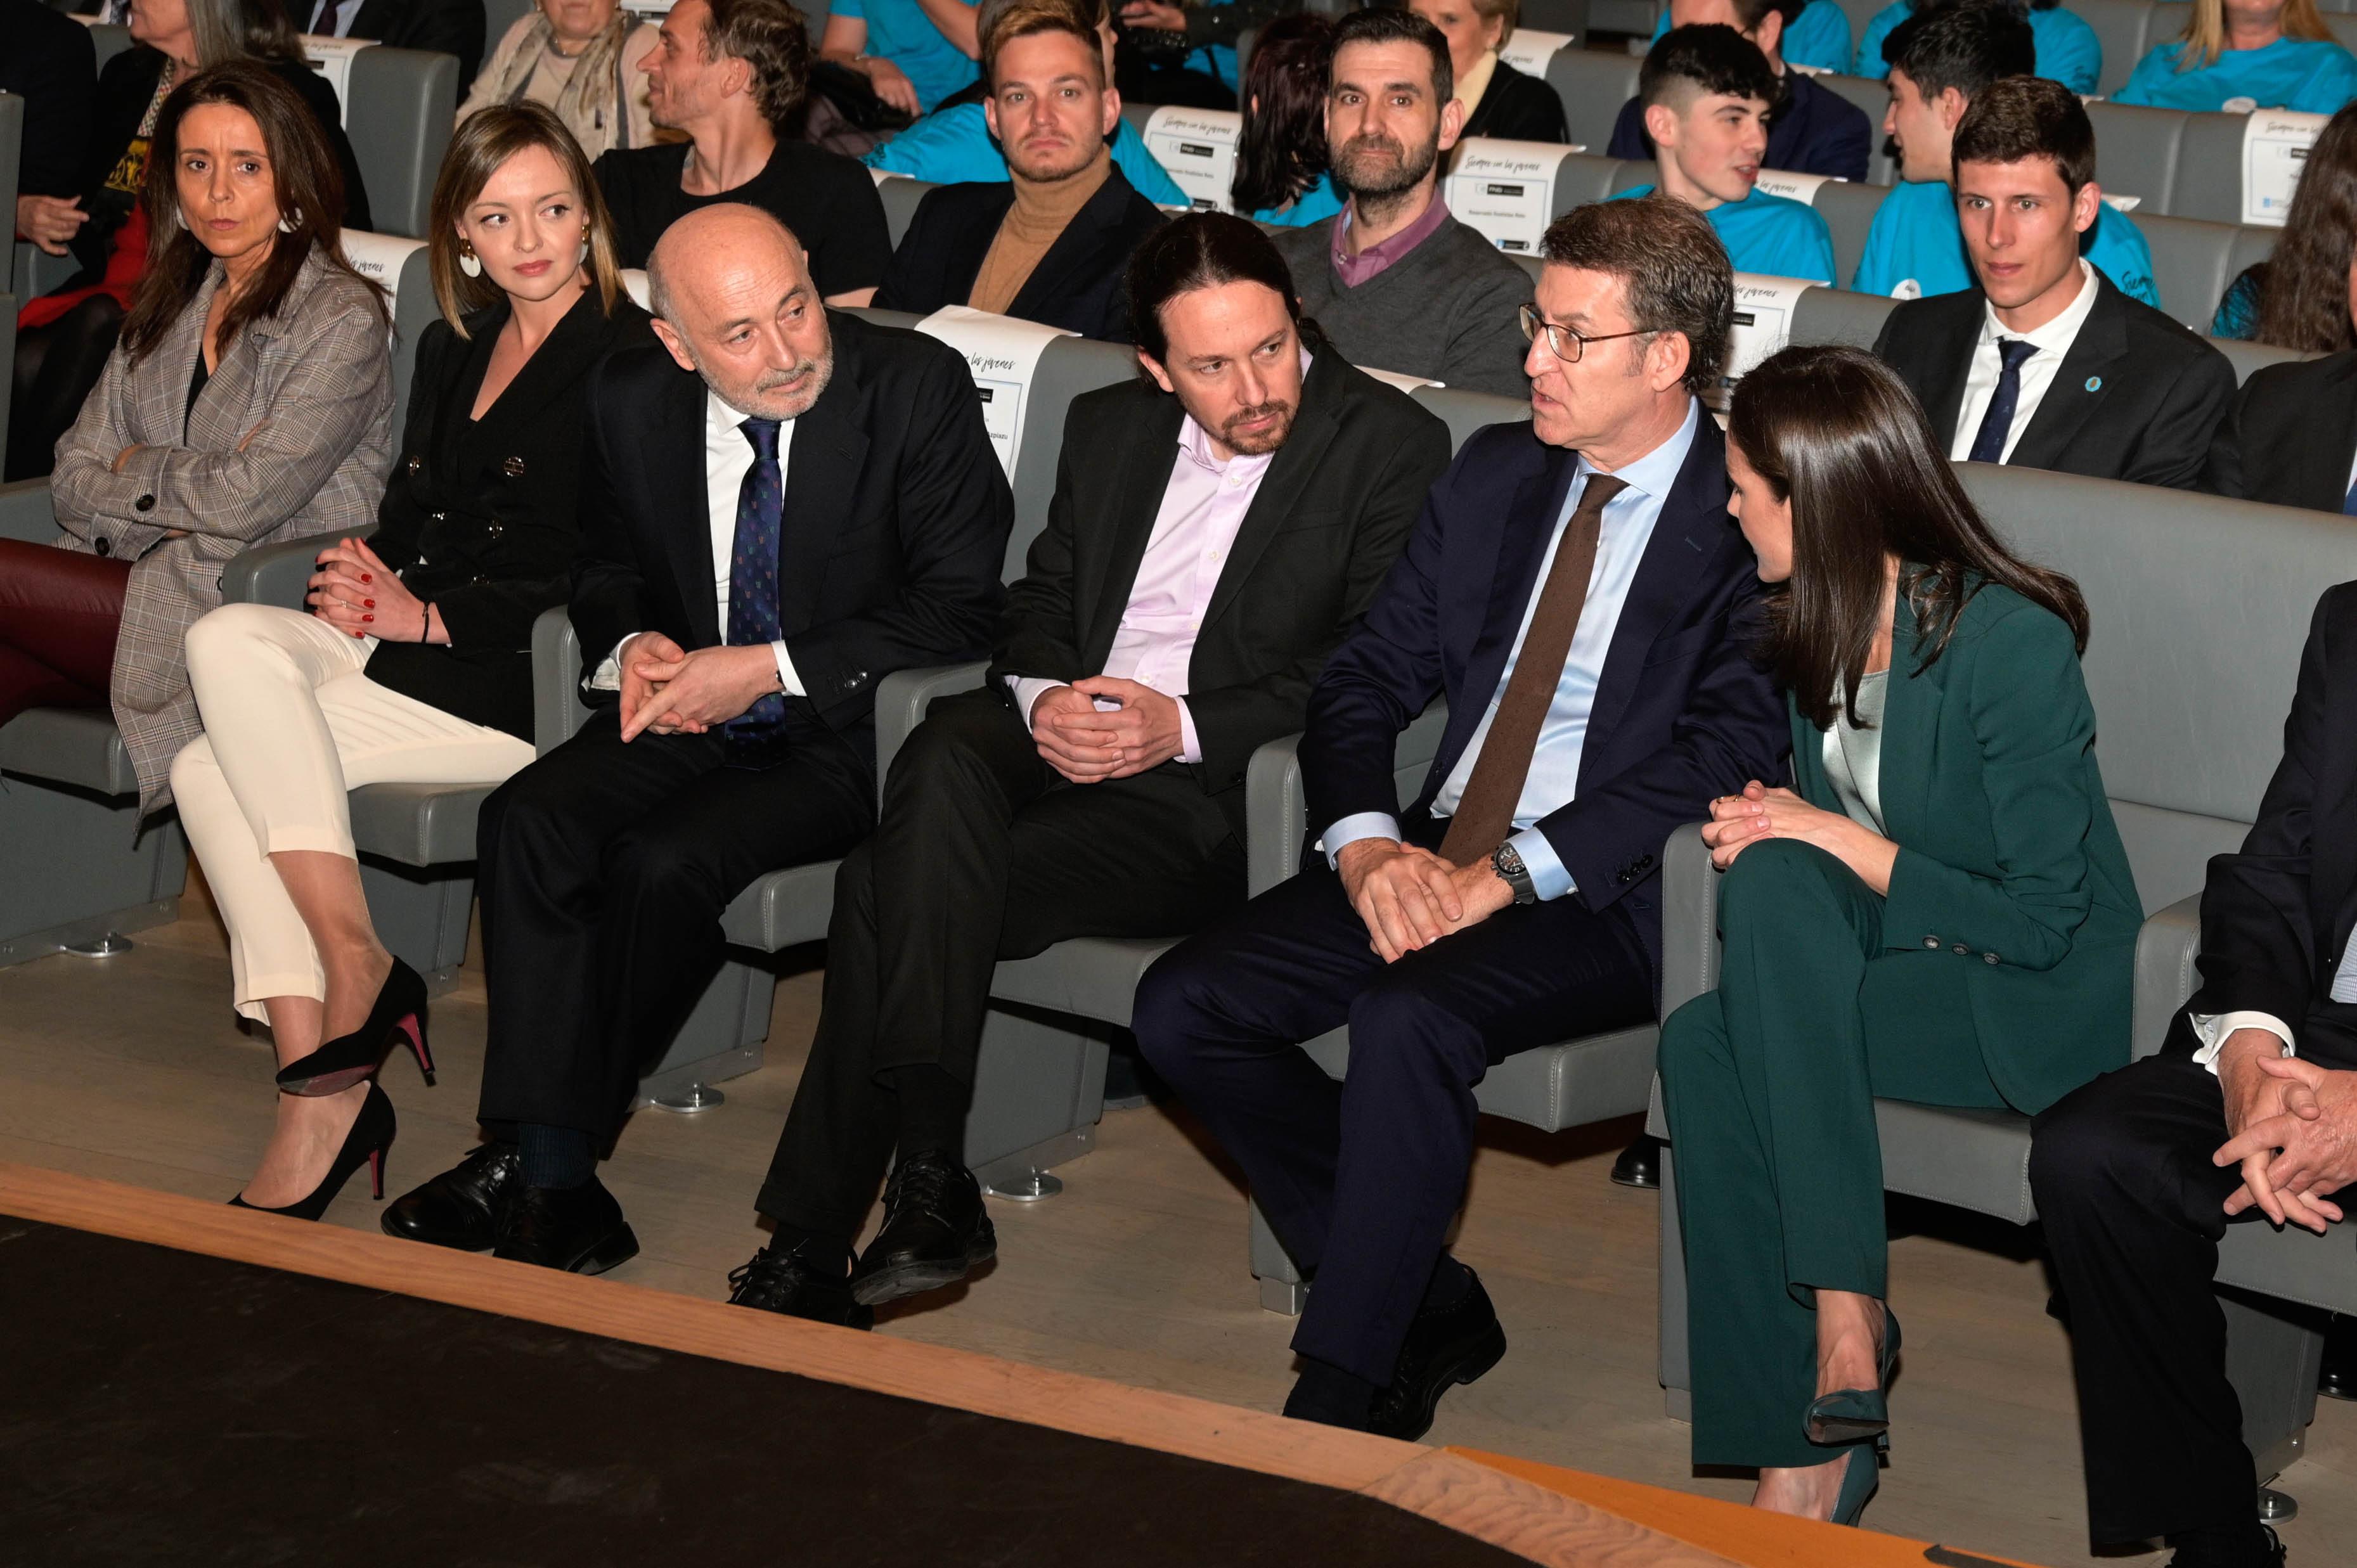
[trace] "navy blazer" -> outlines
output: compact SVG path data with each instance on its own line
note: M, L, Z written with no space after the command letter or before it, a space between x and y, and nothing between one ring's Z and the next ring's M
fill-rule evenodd
M1789 172L1824 175L1859 183L1866 179L1876 128L1864 111L1836 93L1815 83L1807 74L1789 67L1782 80L1784 91L1781 102L1770 112L1765 167ZM1609 156L1632 160L1653 159L1656 151L1644 129L1642 101L1633 98L1622 106L1608 147Z
M1657 889L1663 844L1676 827L1708 818L1707 802L1754 779L1781 779L1789 741L1784 702L1755 657L1760 591L1755 557L1727 513L1724 437L1706 414L1642 555L1607 656L1584 741L1577 798L1537 822L1574 878L1577 897L1596 912L1620 906L1637 929L1657 977L1663 943ZM1313 833L1351 814L1372 811L1428 819L1431 801L1462 755L1497 688L1577 468L1577 453L1540 443L1527 422L1479 431L1433 488L1409 542L1361 626L1330 658L1311 696L1300 757ZM1448 698L1450 715L1439 750L1409 811L1400 813L1393 773L1395 738L1437 695Z

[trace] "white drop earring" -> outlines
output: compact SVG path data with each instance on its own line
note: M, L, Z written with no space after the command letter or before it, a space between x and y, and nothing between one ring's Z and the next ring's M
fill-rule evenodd
M457 267L463 274L471 279L481 277L483 269L481 262L468 244L463 242L457 262Z

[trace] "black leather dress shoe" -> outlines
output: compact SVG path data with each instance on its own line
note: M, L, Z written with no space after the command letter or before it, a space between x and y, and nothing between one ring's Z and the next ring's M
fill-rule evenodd
M2325 1396L2341 1400L2357 1400L2357 1317L2336 1316L2331 1319L2325 1339L2318 1391Z
M861 1305L870 1306L944 1286L964 1277L971 1269L996 1258L996 1240L978 1184L968 1170L939 1153L928 1151L899 1161L886 1186L886 1221L852 1273L851 1293Z
M1659 1140L1641 1133L1617 1158L1609 1173L1609 1179L1617 1185L1648 1190L1658 1189L1660 1186L1659 1159L1662 1145Z
M828 1269L808 1255L806 1246L791 1249L766 1247L728 1276L731 1291L728 1304L862 1330L873 1328L874 1310L855 1301L842 1270L843 1253L836 1251Z
M521 1186L521 1154L514 1144L490 1143L479 1146L457 1165L397 1198L385 1211L380 1224L384 1232L396 1238L470 1251L489 1251L496 1244L500 1221L515 1190Z
M572 1273L597 1275L635 1257L640 1246L613 1196L594 1176L581 1187L570 1188L538 1187L518 1183L500 1226L494 1257Z
M1390 1386L1376 1394L1368 1428L1378 1434L1412 1442L1420 1438L1431 1428L1439 1398L1451 1387L1476 1381L1501 1359L1507 1344L1493 1306L1479 1279L1469 1269L1469 1282L1457 1304L1445 1311L1421 1312L1412 1324Z

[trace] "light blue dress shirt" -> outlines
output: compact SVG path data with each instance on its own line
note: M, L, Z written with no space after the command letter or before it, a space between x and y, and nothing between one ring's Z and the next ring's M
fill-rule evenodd
M1651 452L1615 472L1627 487L1603 508L1598 551L1580 618L1515 809L1511 842L1530 875L1538 898L1547 901L1576 890L1574 880L1550 841L1532 824L1575 800L1589 713L1621 613L1667 496L1684 465L1702 416L1700 403L1691 401L1684 419L1675 435ZM1465 790L1513 671L1557 551L1590 475L1596 471L1582 456L1538 569L1513 646L1479 725L1431 804L1435 816L1452 815ZM1387 812L1355 813L1330 825L1322 839L1330 866L1344 845L1363 838L1400 838L1399 822Z

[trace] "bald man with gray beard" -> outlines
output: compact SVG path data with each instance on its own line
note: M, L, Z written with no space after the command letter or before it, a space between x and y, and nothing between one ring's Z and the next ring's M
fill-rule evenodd
M582 693L595 710L579 733L511 779L481 808L477 842L490 1023L479 1118L488 1140L462 1163L395 1201L382 1222L389 1234L577 1273L602 1273L635 1254L639 1243L595 1165L622 1123L640 1074L658 1058L723 961L722 911L745 886L771 871L841 855L873 830L877 788L873 707L878 682L892 671L983 657L1004 598L999 575L1014 509L963 357L938 340L826 310L796 238L765 211L723 203L684 216L658 242L650 268L660 346L618 351L592 371L571 618L583 651Z

